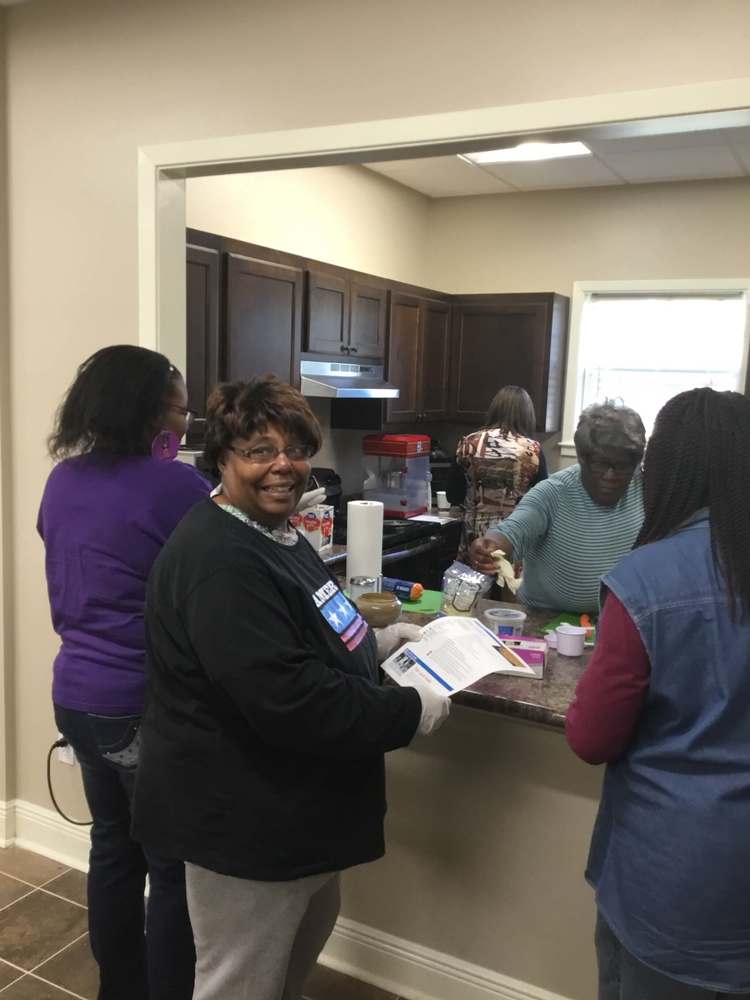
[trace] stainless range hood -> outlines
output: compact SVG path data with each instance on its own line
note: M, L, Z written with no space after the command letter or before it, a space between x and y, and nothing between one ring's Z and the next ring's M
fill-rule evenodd
M301 360L300 365L301 391L304 396L343 399L377 399L398 398L400 389L384 380L384 370L383 365Z

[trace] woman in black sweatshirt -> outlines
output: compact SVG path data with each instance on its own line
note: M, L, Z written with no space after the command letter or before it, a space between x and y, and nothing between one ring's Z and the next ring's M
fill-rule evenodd
M134 809L134 834L142 843L186 862L188 897L197 953L195 1000L226 1000L248 996L256 1000L296 1000L338 914L338 871L382 856L385 807L384 752L407 745L417 732L431 732L447 715L447 699L406 688L380 686L377 665L399 640L399 630L375 637L308 542L287 523L309 478L310 459L321 444L319 425L301 394L272 376L220 386L208 402L206 458L221 471L222 493L196 506L179 525L154 566L147 597L148 699Z

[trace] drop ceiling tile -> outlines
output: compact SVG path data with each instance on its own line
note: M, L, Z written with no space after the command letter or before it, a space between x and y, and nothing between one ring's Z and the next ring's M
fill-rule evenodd
M514 189L497 178L493 177L471 164L455 156L414 159L364 164L367 168L431 197L438 198L457 196L507 193Z
M593 152L607 159L611 154L629 152L647 152L657 150L664 150L726 145L726 130L706 130L627 138L590 140L585 142Z
M481 168L522 190L532 190L610 185L622 183L618 177L609 170L595 158L586 156L554 160L513 163L486 164Z
M605 158L607 164L628 183L641 183L742 176L743 171L727 145L668 149L658 149L609 154Z

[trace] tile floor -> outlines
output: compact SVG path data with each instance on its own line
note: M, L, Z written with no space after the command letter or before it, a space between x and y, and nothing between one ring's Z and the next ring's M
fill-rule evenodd
M56 862L14 847L0 849L0 1000L63 1000L73 997L83 1000L96 1000L98 980L97 970L88 946L85 875ZM391 994L318 965L309 980L306 990L308 1000L399 1000Z

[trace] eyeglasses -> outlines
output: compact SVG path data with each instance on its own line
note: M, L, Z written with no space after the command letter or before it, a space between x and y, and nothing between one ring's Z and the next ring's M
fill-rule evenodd
M604 475L610 470L617 476L621 476L630 475L634 470L637 464L637 460L614 461L596 460L591 460L587 459L586 463L590 471L596 475Z
M197 413L187 408L176 405L169 405L167 408L172 411L179 414L185 418L187 426L190 426L195 418L197 417Z
M307 445L289 445L282 449L270 444L266 444L244 449L233 447L229 448L242 458L254 464L272 464L283 452L290 462L306 461L310 459L314 453L314 449Z

